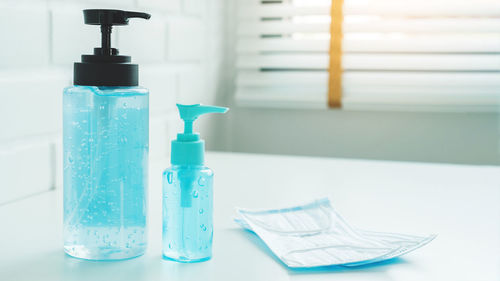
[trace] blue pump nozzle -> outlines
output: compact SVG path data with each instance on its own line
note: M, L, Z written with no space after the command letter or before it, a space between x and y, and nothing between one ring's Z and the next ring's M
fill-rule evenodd
M183 119L185 123L184 130L184 134L193 134L193 122L200 116L204 114L211 113L224 113L228 111L228 108L215 106L209 106L198 104L191 105L187 105L177 104L181 119Z
M203 165L204 161L204 141L200 139L199 134L193 132L193 123L201 115L209 113L224 113L228 111L228 108L224 107L201 105L202 104L187 105L177 104L181 119L184 121L184 132L177 134L177 139L172 141L171 158L171 163L174 165Z
M204 141L200 139L199 134L193 132L193 122L200 116L209 113L224 113L228 111L228 108L223 107L200 105L202 104L186 105L177 104L181 119L184 121L184 132L177 134L177 139L172 141L171 146L171 161L172 165L181 165L185 166L202 165L204 164ZM193 187L197 180L195 169L188 168L179 172L179 176L181 191L181 207L191 207L192 201L192 196L191 194Z

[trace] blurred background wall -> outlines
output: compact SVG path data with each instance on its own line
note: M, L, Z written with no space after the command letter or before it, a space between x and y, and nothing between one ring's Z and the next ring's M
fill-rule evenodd
M174 103L204 103L230 106L231 110L224 116L215 115L202 118L195 126L206 140L208 150L334 157L491 165L500 165L499 144L499 114L494 112L487 113L427 111L294 109L283 107L249 107L238 105L234 101L235 69L234 38L234 0L4 0L0 2L1 15L0 19L0 98L0 204L62 186L61 116L63 88L72 84L72 63L80 60L80 54L90 53L100 43L100 32L97 27L84 25L81 10L85 8L110 8L147 11L153 15L150 21L133 20L129 26L115 28L112 35L114 46L120 49L121 54L131 55L133 62L140 64L140 85L150 89L150 158L152 162L162 161L167 167L170 143L182 126Z
M310 109L281 109L233 107L228 126L227 143L218 148L242 152L302 155L328 157L335 157L447 163L491 165L500 165L499 142L499 118L497 113L412 112L390 111L386 112L374 111L353 111Z

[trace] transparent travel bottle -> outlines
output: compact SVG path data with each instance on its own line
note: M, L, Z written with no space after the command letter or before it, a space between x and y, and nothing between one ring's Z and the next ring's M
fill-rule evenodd
M147 244L146 222L148 173L149 113L148 90L138 86L138 66L130 63L130 57L118 55L118 50L110 47L111 25L126 25L131 17L149 18L149 14L114 10L84 10L85 24L101 25L102 39L102 47L94 49L94 55L82 55L82 62L74 65L74 85L65 89L63 95L63 135L64 201L64 249L67 254L79 258L95 260L112 260L132 258L144 254Z
M204 141L200 139L199 134L193 132L193 123L200 115L208 113L224 113L229 109L222 107L198 105L178 105L180 116L185 122L184 133L177 134L177 139L172 141L171 158L172 167L165 170L163 174L163 258L183 262L196 262L208 260L212 255L213 223L212 213L213 209L213 171L204 165Z

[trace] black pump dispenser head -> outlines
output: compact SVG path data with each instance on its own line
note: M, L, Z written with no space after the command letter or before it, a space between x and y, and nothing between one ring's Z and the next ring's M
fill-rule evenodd
M101 48L94 48L94 55L82 55L82 62L78 62L74 64L74 85L102 86L138 86L138 65L130 63L131 59L130 56L121 56L116 48L111 48L111 33L113 25L127 25L130 18L139 18L148 19L152 16L146 13L117 10L99 9L88 9L83 11L85 24L101 26Z

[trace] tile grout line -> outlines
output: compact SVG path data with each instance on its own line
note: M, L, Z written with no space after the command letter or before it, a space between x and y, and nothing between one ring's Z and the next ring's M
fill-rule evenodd
M57 152L56 143L52 142L50 144L50 160L49 158L51 169L51 173L50 177L51 179L51 183L49 189L50 190L55 190L57 187L57 167L58 169L57 160Z

